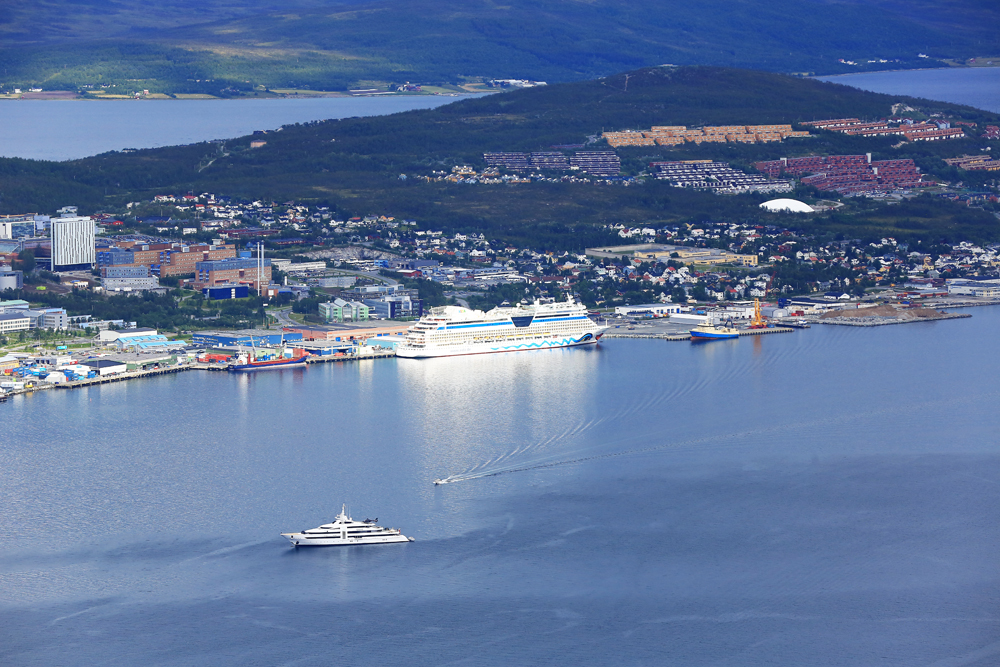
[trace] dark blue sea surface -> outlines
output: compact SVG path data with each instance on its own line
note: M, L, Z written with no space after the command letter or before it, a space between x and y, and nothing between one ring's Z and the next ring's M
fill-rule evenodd
M0 405L0 654L1 665L542 665L915 665L987 667L1000 663L1000 463L999 308L977 308L971 319L871 328L819 326L789 334L698 344L645 340L607 340L597 347L430 360L376 360L240 375L196 371L87 389L44 391ZM291 549L278 533L331 521L344 502L355 518L372 517L417 539L401 545ZM450 474L465 480L434 487L433 480Z
M329 119L383 115L412 110L432 108L456 101L457 97L441 96L382 96L384 97L220 100L6 100L0 101L0 156L47 160L70 160L127 148L150 148L232 138L248 135L257 130L274 130L284 125Z
M967 105L994 112L1000 113L1000 66L992 67L938 69L872 72L822 77L816 78L874 92L917 97Z

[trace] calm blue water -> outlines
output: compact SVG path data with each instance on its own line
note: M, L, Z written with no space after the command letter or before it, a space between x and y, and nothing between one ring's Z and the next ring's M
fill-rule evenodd
M466 664L471 665L995 665L1000 659L1000 460L998 398L1000 308L979 308L971 319L868 329L819 327L793 334L702 344L612 339L595 348L432 360L382 360L240 376L198 372L86 389L41 392L0 405L0 665ZM332 518L342 503L417 538L406 545L291 550L277 533L317 525ZM438 476L556 464L434 487Z
M1000 67L976 68L936 69L864 73L816 78L875 92L919 97L967 105L994 112L1000 112Z
M140 101L22 100L0 101L0 156L50 160L69 160L125 148L149 148L244 136L256 130L276 129L282 125L337 118L384 115L408 110L432 108L455 101L454 97L436 96L241 100L148 100Z

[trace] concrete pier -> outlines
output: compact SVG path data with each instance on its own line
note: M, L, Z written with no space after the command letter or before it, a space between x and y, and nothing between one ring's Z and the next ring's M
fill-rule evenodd
M50 386L56 388L61 388L66 389L70 388L85 387L122 381L138 378L170 374L186 371L191 369L192 365L178 365L165 368L139 371L127 371L124 373L102 377L98 377L86 379L56 383Z
M769 328L739 330L739 336L753 336L769 334L784 333L791 333L795 331L795 328L785 327L767 327Z

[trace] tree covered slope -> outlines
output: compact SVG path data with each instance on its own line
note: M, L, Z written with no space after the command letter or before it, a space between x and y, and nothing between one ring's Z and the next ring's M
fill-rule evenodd
M652 125L675 125L792 123L828 117L883 117L897 101L982 125L998 122L996 115L965 107L866 92L844 86L765 72L705 67L645 68L597 80L553 85L467 100L430 110L291 126L257 137L123 153L110 153L66 163L0 159L0 213L53 210L70 202L89 212L167 193L211 192L250 199L307 201L326 204L343 216L381 214L412 218L442 226L502 234L510 238L527 233L554 240L571 231L582 239L593 225L605 223L654 224L694 219L748 219L760 216L758 195L720 196L674 188L653 180L637 186L537 183L514 186L425 182L418 177L463 164L482 167L484 151L541 151L560 144L580 144L605 129L648 128ZM911 156L927 171L945 167L939 156L969 151L974 139L895 147L897 138L865 138L826 133L815 137L761 145L706 144L697 146L619 149L626 170L636 173L654 160L721 159L745 166L759 160L812 153L853 154L871 152L876 160ZM909 228L937 234L958 230L978 238L1000 237L995 217L941 201L918 215L911 206L870 213L880 229L890 228L901 214ZM815 224L864 225L868 219L837 215L815 217ZM250 148L251 139L266 139L264 147Z
M3 83L32 82L57 88L132 80L154 90L252 90L254 86L341 89L363 82L460 82L475 78L528 78L553 82L586 79L632 68L669 63L685 65L700 64L782 71L832 73L868 68L906 67L929 63L918 52L936 59L961 59L1000 53L1000 6L985 0L912 1L726 0L635 2L622 0L361 0L354 3L306 0L280 5L272 0L236 3L231 0L169 0L145 10L147 3L131 0L63 2L19 0L0 10L0 35L7 46L0 54L6 65ZM198 86L205 78L218 85ZM856 66L842 64L841 59L856 61Z

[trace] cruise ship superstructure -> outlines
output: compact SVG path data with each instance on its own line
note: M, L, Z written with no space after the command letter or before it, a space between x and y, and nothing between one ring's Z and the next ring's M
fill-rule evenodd
M497 307L487 312L456 306L434 307L408 330L405 341L397 346L397 357L421 358L518 351L576 346L596 343L607 328L596 324L590 319L584 306L571 298L566 302L522 304L511 307Z

